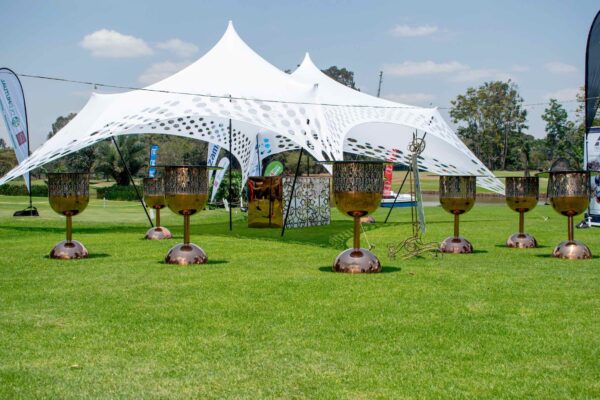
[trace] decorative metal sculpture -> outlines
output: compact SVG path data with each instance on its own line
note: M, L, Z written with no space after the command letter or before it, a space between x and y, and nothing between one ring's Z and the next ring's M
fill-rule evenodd
M154 209L156 214L155 219L155 227L149 229L146 233L145 238L149 240L160 240L173 238L171 232L165 227L160 225L160 210L166 206L164 183L163 178L159 177L155 178L144 178L143 182L144 192L144 201L148 207Z
M588 206L590 194L590 173L586 171L551 171L548 184L548 197L554 209L562 215L567 216L568 220L568 240L562 242L553 250L553 257L568 259L590 259L592 256L590 249L583 243L573 239L573 217L585 211Z
M164 179L166 203L171 210L177 214L182 215L184 219L184 242L176 245L170 249L165 259L165 263L182 265L193 264L202 264L208 261L206 253L198 246L190 242L190 216L195 214L203 210L207 202L208 196L208 172L206 166L173 166L169 167L165 167L165 174Z
M84 258L88 256L88 252L84 245L78 241L72 239L72 217L81 213L87 207L89 200L89 173L48 173L48 188L49 202L53 210L59 214L66 216L66 240L60 242L50 251L50 258L59 259L73 259Z
M476 199L476 176L440 176L440 184L439 189L440 203L445 210L454 215L454 235L444 240L440 246L440 250L445 253L473 253L473 245L466 239L459 236L459 216L469 211L474 206Z
M248 200L248 227L255 228L276 227L281 228L283 224L282 176L269 176L267 177L248 177L248 189L249 193Z
M375 255L368 250L360 247L360 218L365 216L374 211L378 208L381 200L384 180L383 171L384 162L339 161L333 163L333 188L336 207L344 214L354 218L354 239L353 248L346 250L338 255L332 269L337 272L359 273L380 272L381 268L380 262Z
M537 247L537 242L535 238L524 231L524 214L536 207L539 199L539 177L520 177L507 177L505 187L505 199L508 206L514 211L519 212L519 232L511 235L507 240L506 245L512 248L533 248Z

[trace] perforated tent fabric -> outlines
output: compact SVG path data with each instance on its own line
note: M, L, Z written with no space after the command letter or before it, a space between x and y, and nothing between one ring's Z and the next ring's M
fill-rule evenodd
M503 186L468 149L447 125L437 110L404 105L370 96L348 88L332 80L320 72L307 56L301 66L291 75L282 72L255 53L239 36L230 22L225 33L215 46L197 61L175 74L146 88L118 94L93 94L86 105L71 122L0 180L2 184L40 166L112 136L145 133L176 135L206 141L229 149L228 120L232 120L232 154L240 162L245 182L257 144L263 156L301 147L318 160L342 160L344 150L386 160L408 163L406 148L414 130L427 132L427 146L419 165L425 170L440 174L482 175L477 181L481 186L497 192L503 192Z

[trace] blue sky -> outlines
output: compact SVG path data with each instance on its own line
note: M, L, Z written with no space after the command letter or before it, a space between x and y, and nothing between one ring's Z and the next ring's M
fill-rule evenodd
M2 0L2 23L0 29L0 64L21 73L52 76L129 86L144 86L175 71L198 58L218 40L231 19L242 38L263 57L281 69L293 68L302 61L304 51L309 51L314 62L321 68L338 65L354 71L357 84L365 92L376 95L379 70L385 71L381 96L413 105L448 107L451 99L468 88L493 79L512 79L517 83L526 104L545 102L551 97L566 101L567 110L575 110L575 93L584 80L585 43L590 25L600 6L597 0L547 1L373 1L133 1L70 1L18 2ZM34 148L42 144L56 117L82 109L93 88L89 86L22 78L27 100L32 144ZM538 137L544 136L543 106L528 107L530 133ZM0 137L7 137L2 125Z

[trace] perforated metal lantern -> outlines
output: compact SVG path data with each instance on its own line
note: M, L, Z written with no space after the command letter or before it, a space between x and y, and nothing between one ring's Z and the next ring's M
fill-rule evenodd
M78 241L72 239L72 217L79 214L84 211L89 202L89 173L47 173L49 203L54 211L66 217L66 240L60 242L50 251L50 257L56 259L71 259L84 258L88 256L88 252L84 245Z
M171 167L165 167L164 186L165 184L165 195L167 206L175 213L183 216L184 220L184 242L176 245L170 250L165 259L166 263L183 265L192 264L202 264L208 261L206 254L201 248L190 242L190 217L195 214L203 210L208 200L208 171L206 166L173 166Z
M354 233L353 248L347 250L338 255L332 269L337 272L361 273L368 272L380 272L381 268L380 262L375 255L368 250L360 247L360 218L376 210L379 206L381 201L384 182L384 162L363 162L342 161L333 163L333 190L336 207L344 214L354 218Z
M146 232L145 238L149 240L157 240L170 239L172 236L171 232L165 227L161 226L160 215L162 208L166 207L166 203L164 181L162 177L156 177L152 178L143 178L144 201L146 206L155 210L155 226Z
M440 202L444 210L454 215L454 235L445 239L442 243L440 248L442 252L449 253L473 253L473 246L469 241L459 235L459 216L471 210L475 203L476 199L476 176L440 176L439 185L439 192Z
M568 259L588 259L592 257L590 249L583 243L574 239L573 222L573 217L582 213L587 209L591 192L590 187L590 173L586 171L556 171L550 173L548 184L548 198L553 208L559 213L567 217L568 231L568 240L562 242L553 250L553 257Z
M537 247L537 242L535 238L524 231L524 214L536 207L539 199L539 177L529 177L517 176L515 177L506 177L505 186L505 199L508 206L514 211L519 212L519 231L508 238L506 244L509 248L532 248Z

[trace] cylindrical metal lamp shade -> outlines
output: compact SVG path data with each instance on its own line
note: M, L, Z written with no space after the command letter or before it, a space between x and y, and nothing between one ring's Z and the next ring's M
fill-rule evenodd
M515 176L517 177L506 177L505 186L505 199L508 206L514 211L519 212L519 232L513 234L507 239L506 243L507 247L514 248L533 248L537 247L537 242L535 238L524 231L524 214L536 207L539 199L539 177L533 177Z
M341 162L333 164L333 184L334 198L337 208L344 214L351 216L357 216L361 217L373 212L379 207L381 201L384 182L384 164L380 162Z
M445 210L453 214L461 214L469 211L474 206L476 198L476 176L440 176L439 187L439 191L440 203Z
M554 209L559 213L566 216L572 216L577 215L585 211L588 207L590 194L590 173L587 171L559 171L550 173L548 184L548 197Z
M568 259L588 259L593 258L590 249L583 243L574 239L573 217L583 212L587 209L591 192L590 185L590 173L587 171L551 171L548 184L548 198L554 209L559 213L568 217L567 223L568 231L568 240L562 242L553 250L553 257Z
M51 173L47 175L48 181L48 192L49 202L53 210L59 214L66 216L66 240L60 242L50 251L50 258L59 259L71 259L84 258L88 256L88 250L78 241L72 239L72 217L81 213L87 206L89 202L89 173Z
M202 210L206 205L208 198L208 169L204 166L184 166L182 167L165 167L165 175L164 179L165 185L165 195L168 207L174 212L183 215L191 215Z
M54 211L60 214L73 216L82 212L87 206L89 202L89 173L47 173L48 183L48 193L50 205Z
M158 209L163 209L166 205L164 179L159 177L152 178L148 178L148 177L143 179L144 200L147 206L151 208Z

